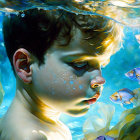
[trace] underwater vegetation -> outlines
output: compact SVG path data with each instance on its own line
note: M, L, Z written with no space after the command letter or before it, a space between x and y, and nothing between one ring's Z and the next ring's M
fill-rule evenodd
M122 140L136 140L140 139L140 106L138 106L132 109L128 109L123 112L122 113L119 121L115 126L111 128L110 123L115 111L113 106L105 104L105 103L98 102L98 104L96 104L96 108L98 108L98 110L99 116L90 116L85 122L83 126L84 138L83 140Z
M122 114L120 118L120 121L107 133L105 134L116 138L118 138L118 140L138 140L140 137L140 132L139 134L140 126L140 106L138 106L132 109L125 110Z
M133 111L136 111L134 110L130 110L132 111L131 113L133 114L130 114L135 116L133 120L125 124L122 128L119 135L119 139L117 140L139 140L140 138L140 133L139 135L140 129L140 114L139 113L135 114ZM136 109L138 113L139 112L138 110L140 109L138 106Z
M83 126L84 140L91 140L95 139L99 136L104 135L108 132L110 127L110 123L114 114L115 110L115 107L113 105L109 105L101 102L98 102L93 108L93 112L96 109L98 111L98 115L95 115L91 113L90 115L85 122Z

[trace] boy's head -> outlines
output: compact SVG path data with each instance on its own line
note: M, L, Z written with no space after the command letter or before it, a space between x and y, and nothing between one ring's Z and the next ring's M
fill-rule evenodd
M121 40L122 35L122 31L120 26L112 21L104 18L100 16L95 16L77 15L61 10L57 10L47 11L34 9L25 11L25 17L21 16L22 12L18 15L11 15L11 17L6 17L4 20L3 27L4 39L7 52L10 61L13 66L19 83L21 87L26 89L26 90L34 101L38 103L37 100L39 101L39 104L44 104L63 112L66 112L72 115L85 113L88 109L90 104L96 101L100 94L100 87L105 81L101 74L100 66L107 64L110 58L110 56L118 50L118 46Z

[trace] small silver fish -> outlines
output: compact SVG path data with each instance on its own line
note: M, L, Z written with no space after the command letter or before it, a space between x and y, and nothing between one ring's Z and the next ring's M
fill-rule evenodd
M125 76L132 80L138 81L139 85L140 83L140 67L136 68L135 68L131 70L126 73L125 72Z
M124 88L116 92L110 96L110 100L115 103L120 104L124 107L127 108L127 105L132 105L133 108L133 100L136 99L137 99L137 94L132 91L131 90L127 88Z

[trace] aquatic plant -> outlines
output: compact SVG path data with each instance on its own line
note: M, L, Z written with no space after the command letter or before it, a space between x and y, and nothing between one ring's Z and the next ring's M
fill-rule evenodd
M125 124L120 131L119 137L118 140L139 140L140 138L140 132L139 134L140 130L140 114L135 115L135 118L131 121ZM139 110L140 108L138 107L137 109Z
M91 140L95 139L99 136L105 135L109 130L110 126L110 123L112 119L113 115L115 111L115 107L111 105L106 104L101 102L98 102L94 107L94 109L92 108L94 110L97 110L98 114L97 115L93 114L90 114L90 115L85 122L83 126L84 138L84 140Z
M140 133L139 135L140 127L140 106L138 106L132 109L125 110L121 115L120 120L114 127L110 128L110 123L115 110L113 106L105 104L100 102L96 104L96 108L98 111L99 115L97 116L93 115L88 118L87 119L84 124L83 126L84 138L83 140L91 140L95 139L100 136L109 136L113 138L117 138L119 140L136 140L140 138Z
M140 137L139 131L140 129L140 106L138 106L132 109L124 110L126 111L122 112L120 119L120 121L110 130L105 134L112 137L117 138L120 140L128 140L127 138L130 136L131 136L130 139L132 138L132 140L138 140L136 139ZM131 134L134 133L133 135ZM124 138L125 136L125 139Z

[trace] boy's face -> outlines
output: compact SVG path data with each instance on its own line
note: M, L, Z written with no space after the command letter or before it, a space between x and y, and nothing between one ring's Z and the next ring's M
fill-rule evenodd
M95 102L99 96L100 92L101 85L105 83L104 79L101 75L100 67L100 63L95 55L97 50L92 46L88 42L82 41L82 36L81 31L77 30L74 36L69 45L62 47L63 46L58 46L57 41L54 44L47 52L44 57L46 59L44 60L45 64L43 64L39 67L37 63L33 63L31 66L33 71L32 76L32 88L35 95L41 99L44 103L53 108L59 111L67 113L73 115L80 115L85 114L88 110L90 104Z

